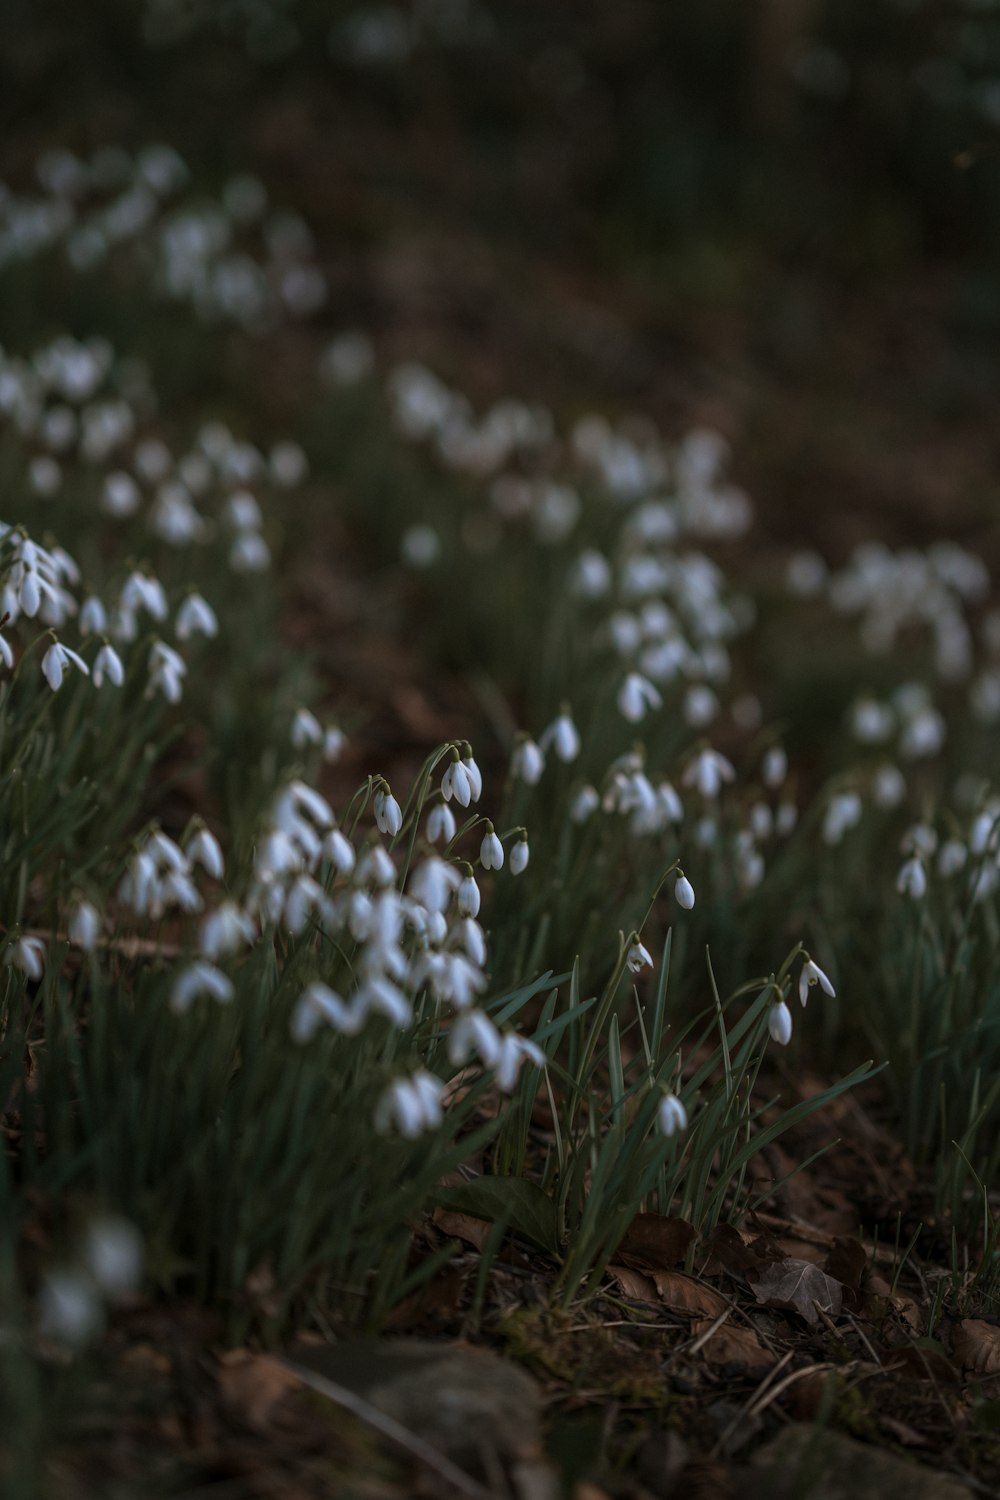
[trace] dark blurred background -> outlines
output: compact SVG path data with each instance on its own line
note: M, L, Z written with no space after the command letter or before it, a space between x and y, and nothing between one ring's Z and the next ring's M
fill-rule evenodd
M40 150L168 141L209 191L234 171L254 170L312 225L332 292L310 335L360 326L387 357L423 358L477 400L517 392L574 411L595 405L642 410L670 430L708 420L734 439L738 476L756 499L764 542L815 540L836 556L873 531L892 542L947 533L993 552L998 536L1000 301L1000 4L990 0L460 0L340 4L297 0L5 0L0 53L3 180L26 191ZM275 410L293 407L314 365L293 340L271 352Z

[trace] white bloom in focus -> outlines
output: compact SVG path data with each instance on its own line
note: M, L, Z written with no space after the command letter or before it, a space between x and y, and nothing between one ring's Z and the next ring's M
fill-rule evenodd
M693 909L695 902L695 893L690 881L680 870L674 888L674 896L680 906L687 910Z
M462 762L469 780L472 801L477 802L481 799L483 785L481 771L467 746L467 752L463 757Z
M645 967L653 967L653 960L651 955L644 945L637 939L629 948L626 958L627 969L633 973L638 973Z
M510 851L509 862L510 873L516 876L523 872L529 862L530 852L528 843L526 838L522 837L515 842Z
M768 1030L771 1038L780 1045L787 1046L790 1040L792 1032L792 1015L787 1005L783 1000L771 1005L768 1017Z
M460 759L454 759L449 764L442 777L441 792L446 802L454 798L461 807L468 808L473 799L473 784L466 766Z
M683 1102L672 1092L665 1095L658 1108L657 1117L657 1122L660 1132L669 1138L679 1131L687 1129L688 1117Z
M528 785L536 785L544 774L545 760L543 753L533 739L525 737L519 740L514 749L511 759L510 773L513 778L522 781Z
M43 657L41 670L50 688L55 692L61 687L66 666L72 664L85 676L89 676L89 667L76 652L56 641L48 649Z
M402 824L402 810L386 784L374 796L373 809L376 825L380 832L390 837L395 837L400 831Z
M504 851L501 841L494 831L492 823L488 822L486 826L487 830L482 841L480 851L480 858L483 868L487 870L501 869L504 862Z
M919 900L926 894L927 886L927 879L923 862L919 855L915 854L905 861L898 874L896 884L897 890L901 895L906 895L915 900Z
M92 679L96 688L100 688L106 678L113 686L120 687L124 681L124 669L121 659L116 651L109 643L105 642L98 652L94 662Z
M579 756L581 745L579 733L567 708L563 708L557 717L545 730L539 740L539 748L543 753L552 745L558 759L566 763L571 763Z
M170 1007L177 1014L185 1012L197 996L204 994L220 1003L228 1003L234 998L235 990L231 980L225 974L208 962L196 961L188 965L178 973L172 988L170 998Z
M639 673L631 672L626 675L618 692L617 703L619 711L629 723L638 723L643 719L650 708L656 709L662 706L662 696L653 684Z
M835 990L829 978L825 973L811 958L807 958L803 964L799 979L799 997L801 1005L805 1008L808 998L810 988L818 984L829 997L835 997Z
M87 900L80 898L74 903L67 926L67 933L70 943L87 952L93 951L100 934L101 922L100 915L95 906Z

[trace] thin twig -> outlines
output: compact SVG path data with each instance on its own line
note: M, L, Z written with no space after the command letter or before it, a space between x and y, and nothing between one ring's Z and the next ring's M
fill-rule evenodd
M476 1500L494 1500L493 1493L481 1485L430 1444L389 1415L382 1412L360 1395L318 1373L287 1358L277 1356L277 1362L288 1370L303 1383L343 1408L430 1468L455 1488Z

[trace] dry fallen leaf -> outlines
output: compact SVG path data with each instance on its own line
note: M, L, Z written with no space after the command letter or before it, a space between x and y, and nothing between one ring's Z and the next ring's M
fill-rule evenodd
M979 1319L963 1319L952 1336L952 1350L955 1360L963 1367L981 1375L1000 1375L1000 1327Z
M270 1426L275 1409L286 1395L301 1384L298 1377L271 1357L246 1350L232 1350L219 1359L218 1386L223 1402L250 1427L258 1431L266 1431Z
M708 1285L680 1272L653 1272L651 1278L662 1302L673 1311L704 1318L713 1319L725 1311L729 1304L720 1294Z
M683 1261L696 1232L688 1221L652 1213L639 1213L631 1223L617 1249L616 1258L624 1264L642 1270L655 1270L668 1269Z
M436 1207L432 1215L432 1222L441 1232L450 1237L462 1240L478 1250L482 1250L493 1227L489 1221L463 1213Z
M770 1236L762 1235L752 1238L744 1235L732 1225L719 1223L705 1238L703 1243L711 1258L708 1267L711 1272L713 1262L717 1262L719 1267L733 1274L742 1275L748 1271L782 1258L782 1252L776 1246Z
M811 1326L819 1323L818 1309L835 1318L842 1308L842 1286L811 1262L793 1259L786 1259L771 1265L761 1267L750 1287L759 1302L768 1306L786 1308L798 1312Z
M610 1265L607 1272L616 1281L623 1296L629 1299L658 1305L659 1300L656 1284L649 1275L624 1266Z
M868 1265L868 1254L863 1244L854 1236L838 1236L826 1259L824 1270L844 1287L845 1301L852 1307L859 1306L861 1285Z
M940 1384L957 1384L959 1380L958 1372L945 1355L935 1350L912 1345L908 1345L892 1350L886 1368L896 1369L904 1376L919 1380L928 1380Z
M738 1363L752 1370L771 1368L775 1362L775 1357L761 1342L752 1330L732 1326L727 1322L716 1329L701 1347L700 1353L709 1363L716 1364ZM690 1328L693 1335L698 1336L706 1332L712 1325L713 1318L693 1321Z

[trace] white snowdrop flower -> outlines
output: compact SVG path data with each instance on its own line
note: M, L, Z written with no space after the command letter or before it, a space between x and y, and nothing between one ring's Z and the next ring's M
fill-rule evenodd
M801 1005L805 1006L809 996L809 992L812 987L818 984L825 993L832 998L835 997L835 989L825 972L810 958L805 959L800 974L798 992Z
M719 712L719 699L713 690L705 684L695 684L688 689L684 696L683 714L687 725L696 728L705 728Z
M375 822L379 832L390 837L398 835L402 826L402 810L386 784L375 793L373 801L373 810Z
M959 839L953 838L946 841L942 846L938 855L937 864L938 873L945 878L950 878L961 871L967 862L968 852L966 845Z
M566 763L571 763L579 756L581 745L580 735L573 721L568 709L564 707L553 722L545 729L539 740L539 748L544 752L552 745L558 759Z
M340 829L333 828L325 835L322 845L322 852L339 874L349 875L353 869L355 864L355 852L350 842Z
M0 666L7 670L12 670L14 666L14 657L12 648L8 640L0 634Z
M188 874L174 871L167 874L162 881L162 892L165 904L172 904L189 914L201 911L204 905L202 897Z
M776 789L784 783L788 770L788 758L785 749L779 745L773 745L768 748L764 755L762 763L762 779L766 787Z
M483 784L481 771L472 754L470 747L466 746L464 755L461 762L465 770L469 780L472 802L478 802L482 795Z
M254 496L246 490L240 490L233 493L227 501L223 512L225 521L238 531L256 531L263 525L263 517L259 504Z
M892 733L896 719L890 706L867 696L858 700L851 709L851 728L855 739L862 743L874 744L884 742Z
M292 745L296 748L301 749L311 745L315 746L321 744L323 736L322 727L316 717L306 707L301 707L296 712L293 720L290 737Z
M926 874L923 862L919 855L915 854L907 859L899 871L896 883L897 890L901 895L906 895L915 900L919 900L926 894L927 886Z
M442 1100L444 1089L443 1081L423 1069L409 1079L401 1078L394 1081L383 1093L376 1108L375 1129L384 1134L394 1127L407 1139L416 1139L426 1131L438 1127L443 1119Z
M536 742L525 735L517 740L511 759L510 772L512 777L522 781L528 785L536 785L544 774L545 762L544 756Z
M638 938L629 947L626 957L626 964L629 971L633 973L638 973L645 967L653 967L653 959L648 950Z
M364 1024L365 1014L361 1007L348 1004L333 990L318 980L309 984L296 1003L292 1013L290 1028L292 1039L302 1046L314 1037L321 1025L326 1024L341 1035L355 1036Z
M100 688L106 680L114 686L119 687L123 684L125 675L123 666L120 656L109 643L105 642L99 650L94 662L92 677L95 687Z
M680 906L687 910L693 909L695 902L695 893L691 882L680 870L674 888L674 896Z
M500 1058L502 1042L501 1036L495 1025L484 1012L474 1009L467 1011L454 1022L448 1034L448 1060L455 1066L463 1066L475 1052L485 1067L493 1068Z
M322 888L314 878L303 871L294 880L286 896L283 916L285 928L295 937L304 932L309 923L310 916L322 903L324 894Z
M154 577L137 572L133 572L126 581L122 589L119 602L119 608L130 613L135 613L142 609L158 622L166 621L168 614L168 603L162 584Z
M413 569L426 569L432 567L439 559L441 552L441 542L438 533L431 525L417 524L406 529L401 539L400 552L403 561Z
M946 726L942 715L930 705L924 705L904 726L899 742L900 753L907 759L928 758L938 753L944 743L946 736Z
M461 953L436 954L440 965L434 977L435 990L438 998L449 1003L457 1010L464 1010L473 1004L477 994L486 988L487 980L478 966Z
M430 843L448 843L456 836L456 820L450 807L443 802L432 807L428 815L426 826L426 835Z
M322 752L324 761L329 764L336 762L340 757L347 743L347 737L341 729L334 725L328 725L323 729Z
M792 1015L786 1003L782 1000L770 1006L768 1016L768 1029L771 1039L780 1045L787 1046L790 1041L792 1033Z
M67 926L67 933L70 943L88 952L93 951L100 935L101 923L100 914L92 903L82 898L77 898L73 905Z
M971 853L978 855L987 851L996 852L1000 827L997 810L990 806L978 814L974 820L970 832L969 845Z
M661 781L656 788L656 799L658 807L667 822L673 824L680 824L684 818L683 805L679 796L672 784L667 781Z
M456 758L449 763L442 778L441 791L446 802L454 798L457 803L464 808L468 807L473 799L472 795L473 789L468 770L462 761Z
M92 634L103 634L108 628L107 612L101 600L95 596L89 596L81 605L78 622L81 635L85 637Z
M579 597L590 600L595 600L605 597L611 588L612 578L612 570L607 558L598 550L590 548L583 551L576 560L570 575L570 590Z
M455 929L456 940L461 942L470 960L480 968L485 965L487 957L487 948L485 936L482 928L475 919L468 917L462 920Z
M523 872L529 863L530 853L529 847L526 837L522 836L516 840L510 851L509 864L510 873L516 876Z
M234 572L241 573L265 572L270 567L271 557L270 551L263 537L255 532L241 532L234 541L229 551L229 565Z
M383 1015L400 1028L407 1028L412 1023L412 1010L409 1000L399 987L383 976L373 975L368 978L363 991L364 1004L367 1008Z
M668 1138L678 1132L682 1132L687 1128L688 1122L687 1112L682 1102L673 1092L666 1094L660 1102L657 1113L657 1122L660 1132Z
M186 842L184 848L184 853L190 865L201 865L212 879L221 880L224 875L224 858L218 841L208 828L203 825L196 829Z
M296 806L304 810L317 826L324 829L334 825L335 819L330 805L320 793L300 779L293 779L286 789L287 795Z
M838 844L849 829L857 825L862 815L862 803L859 795L852 791L845 791L836 794L831 798L825 813L822 831L822 836L825 843L831 846Z
M103 513L120 519L128 518L136 514L141 504L141 492L134 478L125 472L117 471L108 474L104 480L101 493L100 508Z
M682 785L695 787L703 798L711 800L717 797L724 783L733 781L735 777L735 770L727 758L710 747L703 747L693 758L686 767L682 779Z
M520 1070L525 1061L530 1061L536 1068L544 1068L546 1063L545 1054L536 1043L515 1033L507 1033L501 1040L499 1056L494 1067L495 1082L502 1093L510 1093L515 1087Z
M103 1320L100 1300L91 1277L83 1268L47 1271L43 1276L38 1295L38 1328L42 1336L75 1347L83 1346L100 1331Z
M502 844L495 832L492 823L487 822L486 829L480 848L480 861L485 870L501 869L504 862L504 852Z
M178 974L171 989L170 1008L177 1014L185 1012L197 997L203 994L220 1003L228 1003L233 999L235 991L232 981L221 971L208 962L194 961L183 968Z
M83 675L88 676L90 669L80 656L69 648L56 641L47 650L42 661L42 672L50 688L55 692L62 686L65 668L69 665L75 666Z
M872 779L872 798L876 806L883 810L890 810L898 806L904 801L906 794L906 782L902 772L894 765L887 763L877 768Z
M35 456L29 464L28 475L29 484L36 494L43 498L50 498L58 492L62 485L63 471L57 460L49 454Z
M217 617L211 607L200 594L192 593L187 596L179 608L175 620L175 632L178 640L186 640L196 634L211 638L217 636L219 627Z
M581 824L587 822L600 805L600 796L596 788L591 785L587 784L582 786L575 792L570 805L569 814L571 819L574 823Z
M618 692L617 703L619 711L628 722L635 723L640 722L650 708L656 709L662 706L662 697L654 685L639 673L631 672L626 675Z
M81 1258L86 1269L103 1294L112 1302L124 1302L138 1290L142 1274L143 1254L142 1238L136 1226L127 1220L117 1216L103 1216L88 1223L81 1249Z
M409 883L409 894L429 912L444 912L449 904L452 894L459 886L462 878L454 866L434 855L420 862L414 871Z
M183 679L188 668L178 653L162 641L155 641L151 647L148 660L149 691L159 690L171 705L180 702L183 695Z
M906 853L916 852L925 859L929 859L937 849L938 843L938 835L935 829L927 823L917 823L908 828L902 837L900 845L901 852Z
M750 830L755 838L764 841L770 837L774 828L774 816L769 805L764 802L755 802L750 809L749 816Z
M481 901L481 895L474 877L471 872L460 881L457 892L457 903L458 909L462 916L477 918L480 909Z
M308 461L304 452L298 444L289 440L283 440L273 445L270 451L268 463L271 474L274 480L280 487L288 489L295 488L304 480L308 471Z
M256 930L251 917L233 902L226 902L204 916L199 930L198 945L200 956L211 961L233 955L252 943L256 935Z
M642 636L640 621L633 612L625 610L617 610L607 620L606 627L612 643L621 657L629 657L638 650Z
M43 977L45 957L45 946L39 938L23 934L17 941L14 947L13 958L14 965L19 969L33 982L39 982Z
M781 837L787 837L795 829L798 819L798 809L795 803L786 799L779 803L775 815L775 831Z

